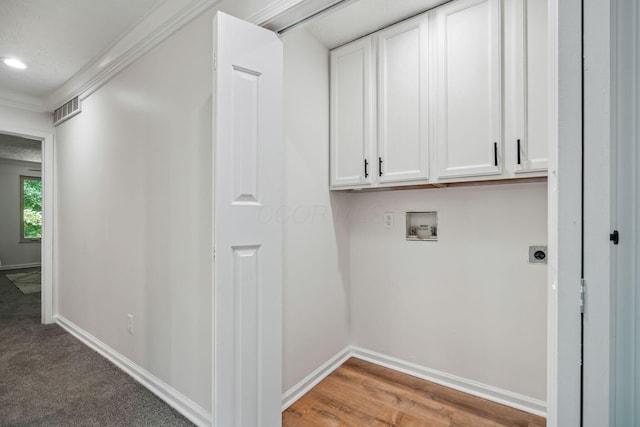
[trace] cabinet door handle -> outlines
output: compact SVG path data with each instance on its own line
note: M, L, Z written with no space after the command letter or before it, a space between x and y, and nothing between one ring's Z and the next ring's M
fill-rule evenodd
M368 173L368 163L367 159L364 159L364 177L367 178L369 174Z
M497 142L494 142L494 166L498 166L498 149Z
M519 138L517 141L517 164L520 165L521 163L521 141Z
M382 166L383 161L381 157L379 157L379 176L382 176L383 175Z

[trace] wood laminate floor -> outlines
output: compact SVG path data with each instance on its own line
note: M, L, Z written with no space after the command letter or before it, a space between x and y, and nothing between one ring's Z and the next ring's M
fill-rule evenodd
M463 426L482 427L515 426L542 427L546 425L546 419L445 387L366 362L355 358L351 358L283 413L283 427L342 426L396 426L400 427L427 426Z

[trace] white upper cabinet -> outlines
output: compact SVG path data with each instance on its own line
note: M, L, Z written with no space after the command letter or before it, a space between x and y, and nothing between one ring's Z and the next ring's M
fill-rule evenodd
M437 150L435 160L438 178L443 179L502 174L503 161L501 136L502 132L501 107L502 90L501 61L501 0L456 0L434 10L432 15L434 30L433 61L436 75L434 81L435 102L434 129Z
M511 0L507 5L508 38L506 47L507 65L506 87L512 107L507 109L508 126L506 143L510 146L507 152L515 164L514 173L530 175L534 172L547 172L547 153L548 131L547 103L548 77L547 66L548 62L547 35L547 0Z
M373 161L369 158L375 143L375 90L374 62L371 37L367 37L331 51L331 110L330 183L332 187L351 186L358 186L370 184L377 169L377 158Z
M544 177L547 173L548 93L547 0L453 0L429 11L331 51L331 189L353 189L431 184L445 186L450 183Z
M428 108L429 96L428 53L428 23L426 14L417 18L405 21L377 33L378 78L378 157L375 169L380 183L428 179L429 153L429 113Z

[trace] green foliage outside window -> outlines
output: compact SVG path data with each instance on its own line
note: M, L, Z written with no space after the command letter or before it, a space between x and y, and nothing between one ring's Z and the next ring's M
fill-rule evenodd
M42 184L40 179L34 179L24 178L23 183L23 237L26 239L41 239L42 221Z

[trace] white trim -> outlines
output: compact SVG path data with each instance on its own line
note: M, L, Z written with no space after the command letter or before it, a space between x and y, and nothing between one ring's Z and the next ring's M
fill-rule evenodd
M0 265L0 270L7 270L22 269L27 268L40 267L42 263L38 262L37 262L32 263L17 264L11 265Z
M352 356L351 347L350 345L335 355L330 359L282 395L282 411L284 411L307 393L314 387L343 364Z
M353 357L434 383L516 409L546 418L547 412L547 406L546 402L496 387L443 372L370 350L355 346L349 346L337 354L282 395L282 410L285 410L350 358Z
M7 98L0 94L0 106L5 107L27 111L40 113L45 112L44 105L31 102L27 101L20 101Z
M306 0L277 0L247 18L246 21L258 25L263 25L289 11L303 3Z
M54 322L53 317L55 313L54 300L56 297L57 290L55 274L57 273L54 263L54 246L56 233L55 212L54 200L56 199L55 183L55 151L54 136L50 134L43 139L41 147L42 159L41 177L42 183L42 206L43 224L41 244L42 279L41 308L41 321L46 324Z
M394 357L366 349L353 346L351 350L351 356L428 381L475 396L546 418L546 402L496 387L460 377L399 359Z
M0 132L8 134L42 141L42 171L41 175L43 182L43 224L41 244L42 289L41 294L41 322L45 324L53 323L55 292L56 294L56 285L53 250L54 246L54 231L55 227L54 216L55 185L54 178L55 166L54 155L55 151L53 134L46 132L27 129L4 124L0 124Z
M128 33L106 51L88 64L62 86L53 92L45 101L45 108L52 111L77 95L81 100L91 95L127 66L141 57L193 19L208 9L218 4L221 0L171 0L163 3L144 18Z
M278 32L292 27L317 14L337 6L342 3L347 3L351 0L275 0L270 4L247 18L245 20L249 22L269 29Z
M547 387L547 427L557 427L558 413L558 344L558 294L557 290L558 270L558 199L557 195L558 129L558 54L559 50L558 20L558 3L548 1L548 92L548 146L547 223L548 262L547 277L547 373L546 377Z
M104 343L69 320L58 314L54 316L55 322L83 343L104 357L145 387L165 402L198 426L212 426L212 416L203 408L166 383Z
M638 257L638 237L640 233L640 201L639 172L637 168L640 152L638 148L640 115L638 105L640 90L640 34L637 24L640 20L640 8L636 0L621 0L616 2L612 12L612 106L613 130L611 160L612 195L611 230L616 229L621 231L619 246L611 246L614 252L610 262L613 269L610 286L612 302L611 307L611 331L600 330L604 334L609 333L612 346L611 361L611 382L609 387L611 398L606 404L610 405L611 416L609 424L613 426L636 426L640 424L640 372L639 367L640 321L638 317L640 305L640 293L637 288L639 274ZM602 300L600 309L606 308L606 302ZM588 174L589 163L584 167Z
M549 101L548 110L549 127L548 218L548 243L547 356L547 427L568 427L580 425L581 412L581 376L580 367L581 347L580 296L582 223L582 203L581 166L582 150L582 0L549 1Z
M584 210L583 215L584 227L584 275L586 290L583 330L583 427L595 427L609 425L626 425L626 423L612 423L615 398L613 385L615 357L615 323L611 317L616 313L614 299L615 280L611 280L612 254L615 247L606 237L612 229L611 204L606 202L613 199L611 169L612 131L617 116L612 109L612 41L612 29L612 3L598 0L584 0L583 5L584 80ZM624 335L621 340L630 339Z

